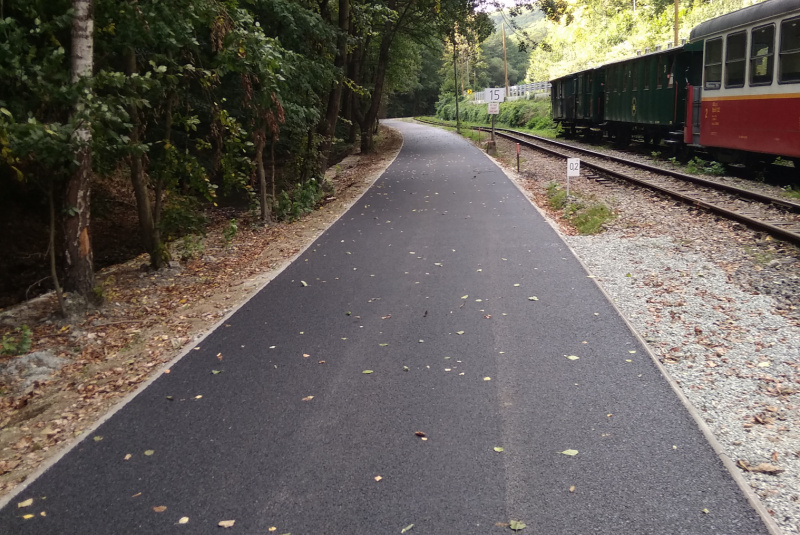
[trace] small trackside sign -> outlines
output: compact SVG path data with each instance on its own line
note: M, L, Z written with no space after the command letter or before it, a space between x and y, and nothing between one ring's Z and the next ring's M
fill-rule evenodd
M490 115L498 115L499 113L499 102L489 102L488 105L488 112L486 112Z
M580 177L580 158L567 158L567 177Z
M484 100L489 103L496 102L503 102L505 97L505 88L501 87L501 88L485 88Z

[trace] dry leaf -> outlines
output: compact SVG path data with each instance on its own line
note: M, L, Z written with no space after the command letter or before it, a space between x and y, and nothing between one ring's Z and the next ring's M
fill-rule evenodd
M311 400L315 397L313 396L308 396L303 398L302 397L302 401L306 402Z
M133 456L129 453L125 455L124 460L126 461L131 459L132 457Z
M374 478L376 482L378 482L382 480L383 479L382 476L375 476Z
M425 437L427 436L426 433L425 433L421 431L416 431L415 434L416 436L421 437Z
M22 508L30 506L33 502L33 498L29 498L29 499L18 503L18 508Z
M233 527L235 523L235 520L223 520L218 523L219 528L220 527L227 528Z
M574 493L575 491L575 486L573 485L574 486L570 486L569 491L569 492Z
M154 450L146 450L145 452L144 450L144 455L148 456L152 456L154 454Z
M185 517L181 517L178 522L180 524L185 524L189 522L189 517L183 516Z
M578 454L579 453L578 450L577 450L570 449L559 452L564 455L570 456L574 456Z
M22 518L26 520L34 517L34 515L32 514L26 514L25 516L24 514Z
M162 505L160 506L156 506L152 508L155 512L160 513L166 511L167 507Z

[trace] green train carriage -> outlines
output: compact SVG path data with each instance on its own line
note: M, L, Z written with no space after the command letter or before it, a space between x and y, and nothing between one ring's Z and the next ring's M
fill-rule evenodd
M605 111L603 127L610 137L625 145L634 134L643 136L647 141L657 144L662 140L677 141L682 140L687 104L687 86L700 84L699 76L702 59L702 46L686 45L636 57L605 65Z

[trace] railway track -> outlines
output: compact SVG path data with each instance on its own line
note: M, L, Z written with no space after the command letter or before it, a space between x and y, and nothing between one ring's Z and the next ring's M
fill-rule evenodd
M690 205L702 208L793 243L800 244L800 202L768 195L671 170L636 162L525 133L512 130L495 128L495 135L534 150L545 152L559 158L580 157L582 173L586 178L598 180L617 180L629 182L667 195Z

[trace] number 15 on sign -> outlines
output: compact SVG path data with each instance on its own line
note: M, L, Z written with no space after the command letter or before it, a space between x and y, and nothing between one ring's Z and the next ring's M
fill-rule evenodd
M567 158L567 184L566 193L568 199L569 197L570 177L580 177L580 158Z

